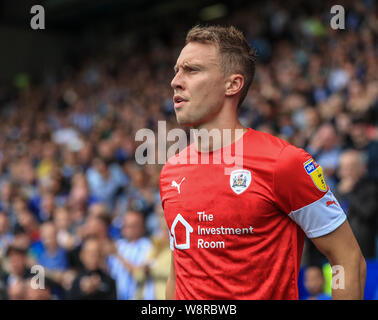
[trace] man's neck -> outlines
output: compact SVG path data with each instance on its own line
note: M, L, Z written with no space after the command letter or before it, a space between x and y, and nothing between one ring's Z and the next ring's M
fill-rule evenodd
M193 136L196 150L203 152L209 152L218 150L224 147L233 143L242 137L246 133L248 129L243 126L239 121L236 113L217 117L217 118L212 121L194 127L195 131Z

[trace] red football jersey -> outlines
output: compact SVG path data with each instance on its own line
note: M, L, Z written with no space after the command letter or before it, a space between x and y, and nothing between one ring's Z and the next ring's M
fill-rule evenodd
M176 281L175 299L298 299L297 283L305 234L309 237L317 237L331 232L343 223L346 218L340 206L325 183L320 166L304 151L276 137L250 129L241 138L231 145L232 157L242 157L244 167L234 170L226 176L225 168L233 165L212 160L221 153L222 149L209 153L209 163L201 163L201 155L192 144L174 157L177 164L167 162L160 175L160 190L163 207L170 234L175 264ZM199 164L191 164L190 160L193 155L200 158ZM242 154L238 154L240 142L244 148Z

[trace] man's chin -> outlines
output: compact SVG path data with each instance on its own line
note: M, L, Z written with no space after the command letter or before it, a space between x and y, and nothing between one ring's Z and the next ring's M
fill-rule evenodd
M188 117L185 118L181 116L176 114L176 118L179 125L182 126L187 127L191 127L195 129L202 125L205 122L197 119L188 119Z
M178 124L185 127L191 127L193 124L189 122L185 121L181 121L177 120Z
M179 125L184 126L192 126L192 122L185 118L181 116L176 114L176 119Z

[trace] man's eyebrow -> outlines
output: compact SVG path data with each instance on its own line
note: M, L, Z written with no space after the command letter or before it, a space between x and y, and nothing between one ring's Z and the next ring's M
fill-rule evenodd
M182 65L185 69L185 67L190 67L201 68L202 66L201 64L189 62L183 62ZM176 64L173 69L174 69L175 73L176 72L178 68L177 64Z
M197 63L191 63L189 62L184 65L187 66L196 68L200 68L203 66L201 64Z

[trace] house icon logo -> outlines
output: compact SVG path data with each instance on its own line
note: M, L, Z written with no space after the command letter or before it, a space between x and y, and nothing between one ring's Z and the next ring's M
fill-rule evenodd
M193 231L193 229L188 222L184 219L180 213L176 216L176 217L172 224L170 232L172 236L174 244L174 247L178 249L189 249L190 247L190 235ZM185 239L185 243L181 244L177 244L175 233L175 229L178 222L180 222L185 228L185 234L186 232Z

